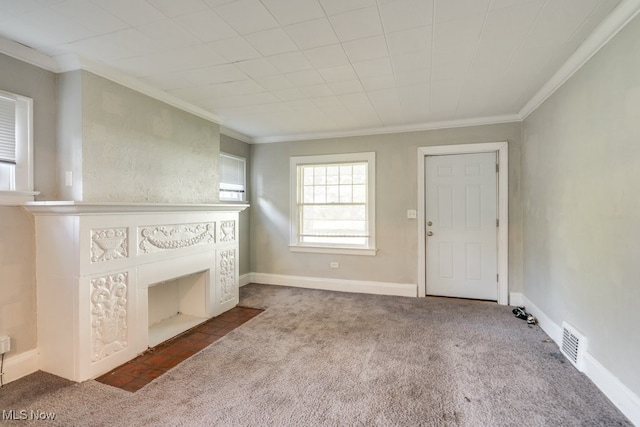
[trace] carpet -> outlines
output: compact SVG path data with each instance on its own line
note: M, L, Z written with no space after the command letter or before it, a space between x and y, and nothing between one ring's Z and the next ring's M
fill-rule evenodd
M133 394L93 381L76 384L40 371L0 388L0 410L56 414L54 421L23 420L2 422L12 425L163 426L375 426L632 426L587 377L576 370L562 355L541 329L514 317L510 307L487 302L442 298L409 298L345 293L251 284L241 288L241 305L267 310Z

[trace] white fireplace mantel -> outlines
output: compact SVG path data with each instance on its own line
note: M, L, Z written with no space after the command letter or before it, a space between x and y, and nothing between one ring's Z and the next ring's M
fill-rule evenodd
M247 204L184 204L102 203L63 201L26 202L23 207L35 216L36 232L36 269L38 345L42 370L75 381L94 378L134 358L153 344L150 339L149 288L163 282L190 281L182 278L191 276L198 284L189 288L189 300L197 317L204 319L216 316L238 304L238 213L247 208Z

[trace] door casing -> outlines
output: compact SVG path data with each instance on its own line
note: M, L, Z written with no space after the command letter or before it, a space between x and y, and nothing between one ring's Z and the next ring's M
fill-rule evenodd
M492 142L486 143L446 145L418 147L418 186L418 296L422 297L426 296L426 275L425 206L425 156L435 155L470 154L474 153L497 152L499 168L498 177L498 215L499 223L497 240L498 304L505 305L509 304L508 272L508 142Z

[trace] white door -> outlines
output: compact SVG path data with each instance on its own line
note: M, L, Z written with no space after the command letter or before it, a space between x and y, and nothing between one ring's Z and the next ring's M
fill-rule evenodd
M426 295L446 296L490 300L497 300L498 294L497 267L497 153L485 153L431 156L425 157L425 193L426 267Z

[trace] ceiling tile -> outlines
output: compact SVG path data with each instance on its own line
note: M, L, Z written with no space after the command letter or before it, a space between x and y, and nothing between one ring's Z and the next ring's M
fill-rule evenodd
M279 72L270 62L262 58L258 58L260 59L256 59L239 62L234 64L241 70L251 77L253 78L257 78L279 74Z
M133 26L137 26L166 19L165 15L144 0L114 0L104 1L92 0L96 5L109 12L124 22Z
M79 49L87 52L85 57L99 62L110 61L136 56L136 52L129 50L127 47L113 41L107 36L100 36L71 43L74 49Z
M330 88L327 84L324 83L322 84L300 87L300 91L307 97L312 99L315 98L329 97L334 95Z
M301 87L322 84L324 83L324 80L320 74L315 70L304 70L286 74L286 77L291 83L300 88Z
M381 58L354 63L353 65L357 73L361 78L365 77L389 74L393 74L392 66L389 57Z
M347 1L343 0L320 0L320 2L325 11L327 15L333 15L367 7L376 5L376 0L351 0Z
M274 91L272 91L273 94L283 101L288 101L304 99L305 95L297 88L288 88L290 89L285 89Z
M16 18L3 22L3 26L5 30L12 27L7 28L7 24L11 23L21 30L19 34L25 31L29 39L34 38L34 42L26 41L22 42L30 46L39 45L37 39L45 39L48 43L53 45L71 42L98 35L99 33L56 12L49 9L39 9L34 11L23 14Z
M177 89L184 88L194 84L185 78L182 72L163 73L158 74L154 74L140 79L154 86L160 87L163 90L167 91Z
M417 69L429 69L431 66L431 51L426 50L424 51L417 51L392 57L392 63L394 72L401 73L405 73Z
M259 0L238 0L232 3L228 3L214 8L214 11L221 17L239 33L243 35L264 30L278 27L278 23L269 12L262 4Z
M353 62L358 62L388 56L387 44L384 35L375 36L351 41L342 44L349 58Z
M465 18L440 23L436 23L434 33L434 42L440 47L444 47L455 44L470 43L474 43L478 41L484 22L484 15L476 15Z
M236 96L226 97L220 99L215 101L217 105L229 107L233 107L255 105L273 103L280 101L272 94L267 92L262 92L260 93L250 93Z
M244 37L233 37L233 38L216 41L206 44L209 48L226 59L229 62L235 62L259 58L262 56Z
M364 92L361 82L358 80L348 80L346 81L340 81L329 83L330 88L335 95L341 95L355 93L359 93Z
M150 37L166 49L171 49L200 44L200 42L196 37L180 26L172 21L167 20L152 23L139 27L139 30L146 35Z
M300 22L307 21L324 16L324 12L317 0L262 0L263 3L278 21L282 26Z
M341 66L319 69L318 72L322 75L326 82L340 82L358 79L357 75L351 65L345 65Z
M328 96L312 99L312 101L318 108L333 107L342 107L342 105L340 101L336 96L330 95Z
M297 47L282 28L276 28L246 35L245 38L250 44L264 56L269 56L289 52L296 51Z
M409 71L403 72L394 72L397 87L403 87L429 83L431 79L431 69L414 69Z
M544 3L544 0L536 0L523 3L519 3L515 6L502 8L490 11L487 15L482 34L481 39L499 42L508 36L510 39L513 34L520 34L524 35L529 32L536 18Z
M207 9L209 7L201 0L181 0L178 2L174 0L146 0L168 17L176 17L182 15Z
M137 55L144 55L154 53L164 49L164 46L160 45L158 42L134 28L127 29L105 35L104 37L120 45L125 46L129 50L133 52Z
M281 75L275 75L273 76L265 77L253 80L257 83L264 88L269 91L274 91L291 88L294 86L285 76Z
M97 34L102 34L123 29L127 27L125 23L104 10L93 4L83 0L67 0L52 7L52 10L76 22L81 22L85 27L89 28Z
M338 40L332 26L326 18L322 18L288 26L285 29L300 49L306 49L338 43Z
M14 16L18 16L28 12L36 10L40 7L38 3L32 0L14 0L10 1L4 1L0 2L0 11L1 15L8 16L6 15Z
M344 42L347 41L382 34L383 32L377 7L368 7L370 8L360 9L353 11L331 16L330 21L340 41Z
M362 84L366 91L372 91L384 89L394 88L396 85L396 80L393 74L384 74L382 75L376 75L364 77L361 77L360 80Z
M334 45L318 47L313 49L306 50L303 52L306 57L314 68L318 69L339 66L349 64L349 60L340 44L334 44Z
M434 22L439 23L446 22L452 20L457 20L476 15L485 15L492 0L435 0L434 11ZM520 0L505 0L509 2L518 1Z
M195 84L198 85L203 85L223 83L249 79L247 75L232 64L224 64L216 66L192 70L184 71L184 76Z
M387 34L386 37L389 51L391 55L398 55L416 51L430 49L432 42L432 26L424 26Z
M294 72L313 68L309 62L304 55L300 52L292 52L290 53L286 53L270 57L268 60L276 69L283 73Z
M175 19L175 22L191 33L201 41L205 43L223 39L231 38L237 36L237 33L216 14L212 11L207 9L194 13L183 15Z
M392 32L399 31L421 26L431 25L433 17L433 0L396 0L391 2L380 5L380 13L383 25L386 32Z

